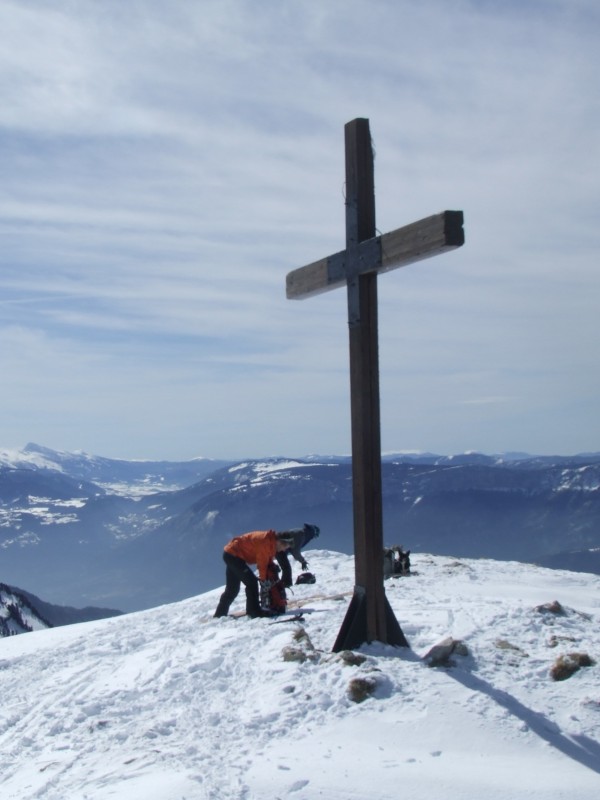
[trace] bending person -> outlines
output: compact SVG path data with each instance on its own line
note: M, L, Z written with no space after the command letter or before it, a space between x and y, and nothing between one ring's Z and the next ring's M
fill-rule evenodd
M278 555L294 544L293 538L288 532L277 533L273 530L249 532L234 538L224 548L223 559L226 565L225 589L221 596L214 617L226 616L231 605L239 593L241 584L245 585L246 601L246 613L251 617L272 616L272 612L261 609L259 597L259 581L266 581L268 564ZM256 565L258 570L258 578L249 566Z

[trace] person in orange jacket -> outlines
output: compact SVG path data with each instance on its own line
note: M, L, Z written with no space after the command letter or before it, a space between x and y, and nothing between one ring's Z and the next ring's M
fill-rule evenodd
M246 613L251 617L271 616L271 612L261 609L259 598L259 583L266 580L268 566L277 554L285 551L294 544L293 537L287 532L277 533L273 530L255 531L235 537L224 548L223 559L226 565L226 580L225 589L221 596L214 617L226 616L232 603L239 594L241 583L244 583L246 595ZM258 579L249 565L257 565Z

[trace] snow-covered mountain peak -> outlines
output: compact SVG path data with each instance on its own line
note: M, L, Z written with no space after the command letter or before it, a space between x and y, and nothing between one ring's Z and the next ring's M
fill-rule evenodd
M2 791L9 800L72 798L151 800L255 800L376 797L380 800L450 798L454 800L505 800L509 797L550 800L566 797L595 800L600 782L600 676L599 577L513 563L413 554L413 575L386 582L387 597L412 647L397 649L375 643L361 648L357 658L330 652L350 601L354 579L353 558L329 551L315 550L309 559L318 584L295 586L292 601L305 612L303 624L212 617L220 589L181 602L117 618L4 639L0 661L0 745L3 754ZM588 655L593 663L564 680L552 680L551 671L558 658L575 652ZM429 668L426 654L448 636L462 644L444 667ZM242 594L231 611L244 607ZM364 689L363 703L354 690Z

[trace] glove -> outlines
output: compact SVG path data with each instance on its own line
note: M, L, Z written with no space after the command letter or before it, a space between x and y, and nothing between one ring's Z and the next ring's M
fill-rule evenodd
M301 560L301 568L303 571L307 571L308 569L308 561L307 563L304 559L302 562Z

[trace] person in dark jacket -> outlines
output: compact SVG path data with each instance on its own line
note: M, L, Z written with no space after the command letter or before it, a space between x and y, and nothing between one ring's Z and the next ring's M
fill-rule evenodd
M310 541L319 536L320 532L319 527L313 524L305 523L303 527L290 530L283 532L292 538L293 544L287 551L283 551L277 554L276 558L282 569L282 578L285 588L292 586L292 571L288 556L288 552L299 562L303 571L308 570L308 563L304 557L302 550Z
M226 565L226 580L225 589L221 596L214 617L227 616L230 606L239 593L241 583L245 584L246 600L246 613L251 617L271 616L271 613L261 608L259 597L259 581L264 582L267 578L267 568L272 560L294 544L294 538L285 532L277 533L273 530L255 531L235 537L224 548L223 559ZM258 578L249 565L257 565Z

